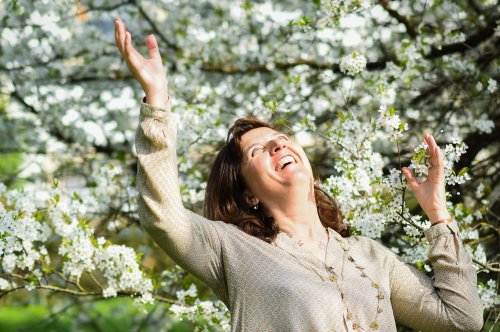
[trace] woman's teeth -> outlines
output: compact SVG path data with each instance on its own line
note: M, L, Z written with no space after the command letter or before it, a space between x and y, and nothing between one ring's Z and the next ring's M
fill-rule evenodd
M281 170L289 163L293 163L295 162L292 156L286 156L282 158L278 161L276 168L276 171L280 171Z

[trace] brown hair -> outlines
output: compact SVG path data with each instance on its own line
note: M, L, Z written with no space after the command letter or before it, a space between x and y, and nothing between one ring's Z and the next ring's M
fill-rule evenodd
M273 217L269 215L263 205L259 204L257 209L249 205L245 193L246 186L241 171L241 163L243 156L243 152L241 148L241 137L250 130L262 127L276 129L268 123L254 118L239 118L229 130L226 143L217 155L208 180L205 198L204 212L206 217L213 220L220 220L237 226L245 232L269 243L274 240L279 231ZM316 184L314 186L315 198L320 219L324 227L329 227L345 237L349 236L338 206L334 200Z

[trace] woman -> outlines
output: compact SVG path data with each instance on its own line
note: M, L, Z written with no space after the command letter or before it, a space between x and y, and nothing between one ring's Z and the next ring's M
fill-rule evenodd
M140 83L145 93L136 140L139 167L137 176L139 213L141 222L161 248L181 266L205 282L231 310L233 331L362 331L371 330L396 331L396 321L412 328L425 331L480 330L482 326L482 307L476 292L476 273L457 235L458 227L451 219L446 207L442 156L432 136L425 136L432 165L427 182L419 183L407 168L403 171L420 204L434 225L424 232L431 245L429 256L436 274L434 281L416 269L400 261L394 253L371 239L363 237L345 237L345 228L334 202L315 186L310 164L302 148L280 132L255 119L239 119L231 129L227 144L218 155L207 188L206 212L212 221L184 209L179 191L175 149L176 139L176 124L170 113L167 83L157 44L153 35L146 39L150 59L145 59L132 47L130 34L118 18L115 29L116 43L129 68Z

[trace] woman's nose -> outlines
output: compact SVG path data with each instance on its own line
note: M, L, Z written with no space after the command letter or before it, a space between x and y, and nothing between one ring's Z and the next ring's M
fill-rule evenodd
M280 139L274 139L272 142L273 145L272 146L271 150L273 154L278 152L282 149L286 147L286 143L284 140Z

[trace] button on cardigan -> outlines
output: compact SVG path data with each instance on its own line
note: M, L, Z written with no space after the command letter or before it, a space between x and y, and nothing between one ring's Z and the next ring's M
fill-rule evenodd
M179 265L208 285L220 300L226 304L232 314L232 331L352 331L356 322L362 330L370 330L370 324L376 319L379 331L396 331L396 322L420 331L480 331L483 309L476 290L476 272L457 235L458 229L456 223L435 225L424 231L431 247L429 255L436 276L432 279L412 266L403 262L390 250L372 239L361 236L342 238L333 229L328 229L330 239L327 249L326 263L319 260L283 233L279 233L274 242L270 244L243 232L235 226L219 221L211 221L184 208L179 190L176 149L177 124L167 105L161 109L142 103L139 125L136 136L136 147L139 163L137 176L139 217L144 227L159 246ZM364 268L361 272L352 261ZM347 306L353 317L346 315ZM458 249L453 243L458 240ZM377 316L377 304L380 308Z

